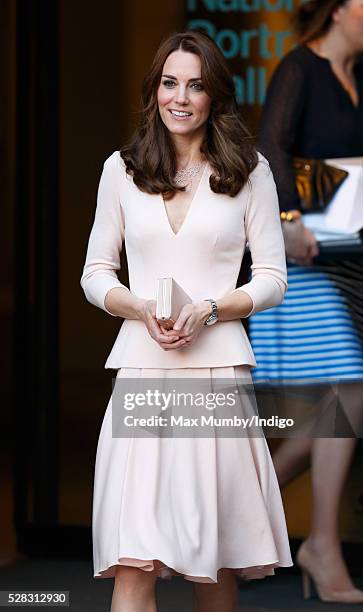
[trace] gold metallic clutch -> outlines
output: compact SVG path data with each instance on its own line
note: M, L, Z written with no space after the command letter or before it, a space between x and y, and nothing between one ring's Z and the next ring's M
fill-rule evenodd
M294 157L293 162L297 189L300 197L301 207L304 212L322 211L330 202L340 186L348 176L348 172L339 168L330 165L319 159L310 159Z

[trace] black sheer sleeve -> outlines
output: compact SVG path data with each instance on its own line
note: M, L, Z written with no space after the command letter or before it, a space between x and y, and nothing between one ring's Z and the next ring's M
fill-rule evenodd
M301 209L292 164L293 149L296 138L297 129L302 116L306 94L306 78L302 65L288 54L279 64L272 77L267 90L265 102L258 130L257 147L269 162L275 179L280 206L280 210Z

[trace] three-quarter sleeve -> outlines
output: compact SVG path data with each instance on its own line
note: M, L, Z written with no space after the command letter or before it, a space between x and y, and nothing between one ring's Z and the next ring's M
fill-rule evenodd
M295 177L292 162L298 127L303 113L307 92L307 83L305 73L301 64L290 54L281 60L269 83L258 129L257 138L257 145L259 149L269 162L275 179L279 200L280 210L301 209L300 200L296 186Z
M89 239L85 263L80 282L82 288L88 301L111 315L116 316L105 307L105 299L108 292L114 287L129 289L118 280L117 272L120 268L120 255L124 238L124 224L123 213L120 198L120 167L116 160L117 151L105 161L98 188L96 212Z
M250 183L251 187L245 215L245 231L252 259L251 272L251 280L233 291L242 290L249 295L253 303L252 310L245 316L249 316L255 313L277 305L281 303L287 289L287 278L286 261L284 240L281 225L278 199L275 181L269 164L263 156L259 155L260 161L250 176Z

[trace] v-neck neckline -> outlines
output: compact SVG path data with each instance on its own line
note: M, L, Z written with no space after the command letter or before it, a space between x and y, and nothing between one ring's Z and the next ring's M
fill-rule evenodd
M206 160L199 182L196 188L191 200L185 216L183 221L178 231L179 232L174 232L174 231L170 223L166 208L164 199L162 194L160 192L159 197L161 201L163 211L163 215L165 219L169 229L169 231L174 238L178 237L183 230L190 216L193 206L194 208L194 203L199 192L205 176L207 170L208 164L208 160Z
M353 73L355 77L356 83L356 88L358 96L358 103L356 106L349 93L341 81L336 74L333 69L331 60L322 56L317 53L307 44L303 45L316 59L320 60L326 64L332 76L337 84L339 88L345 95L348 99L352 108L356 111L359 110L361 102L361 93L359 90L359 84L355 74L356 64L354 64L353 69Z

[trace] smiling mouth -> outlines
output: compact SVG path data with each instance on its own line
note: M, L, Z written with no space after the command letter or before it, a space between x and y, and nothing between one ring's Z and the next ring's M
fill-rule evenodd
M186 118L191 116L192 114L192 113L184 111L180 111L172 109L168 109L170 113L173 117L180 118Z

